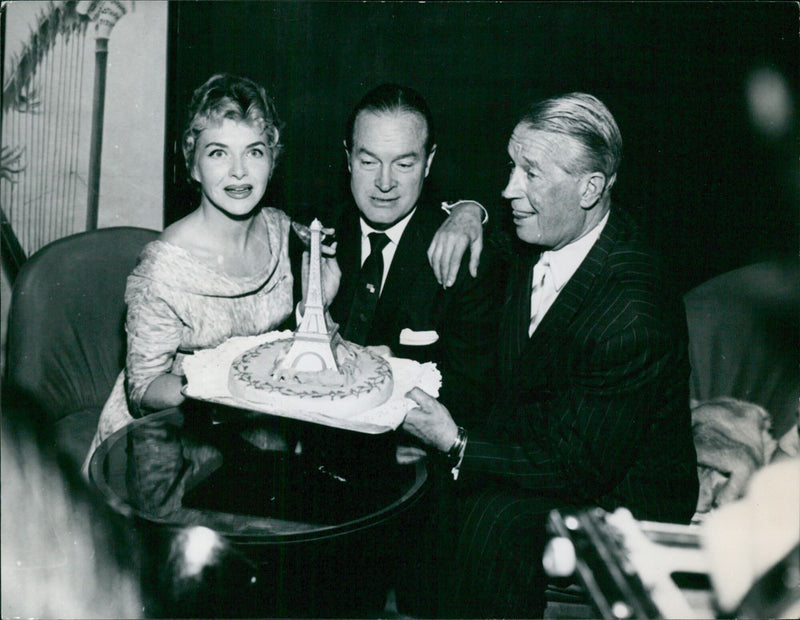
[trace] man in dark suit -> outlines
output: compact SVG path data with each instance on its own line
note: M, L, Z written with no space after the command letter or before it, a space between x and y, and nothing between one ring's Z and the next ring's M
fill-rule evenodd
M497 298L503 293L502 278L485 276L497 267L492 260L483 265L477 277L469 277L467 264L451 286L440 286L425 255L434 236L446 219L448 214L422 191L436 153L434 127L429 107L421 95L409 87L387 83L370 90L355 107L347 122L344 142L353 201L343 207L336 223L336 256L342 273L338 293L328 308L344 339L367 346L387 346L394 356L438 364L443 381L439 399L458 413L460 423L473 424L472 414L485 415L487 398L493 387L496 336L499 316ZM476 203L461 200L458 209L466 210L466 218L475 219L475 211L483 209ZM380 235L374 252L371 240Z
M668 293L659 263L630 218L611 205L610 191L615 181L623 144L616 122L604 104L591 95L574 93L532 105L517 124L507 146L513 169L503 195L510 203L517 238L522 242L512 268L501 327L498 393L486 424L467 428L455 421L448 408L417 388L408 393L420 406L408 413L402 428L447 461L457 479L449 488L451 513L440 516L423 546L436 547L435 569L424 577L440 607L423 609L426 614L468 617L541 617L544 610L542 556L545 539L544 521L551 508L597 506L610 510L624 505L639 519L688 523L697 502L696 456L691 433L688 390L689 373L685 316L679 297Z
M344 142L353 200L343 206L338 221L334 222L337 260L341 273L338 292L328 309L343 338L361 345L389 347L393 356L435 363L443 376L439 399L455 412L461 424L474 425L486 413L494 382L496 343L503 280L490 272L498 270L492 261L481 262L480 273L469 274L465 264L450 286L440 286L426 256L430 244L448 214L422 191L437 150L431 113L425 100L412 88L386 83L368 92L353 109L347 124ZM397 446L398 437L410 444L409 437L395 432L375 436L321 427L305 428L301 439L304 454L341 480L378 479L386 470L424 455L419 444ZM345 594L365 601L364 608L382 612L386 591L393 583L397 543L375 539L364 552L381 564L366 591ZM403 534L391 538L405 546L405 537L415 538L420 524L426 517L422 499L412 511L407 511L399 528ZM462 202L456 209L466 221L481 221L474 211L483 209L476 203ZM431 470L430 483L437 476Z

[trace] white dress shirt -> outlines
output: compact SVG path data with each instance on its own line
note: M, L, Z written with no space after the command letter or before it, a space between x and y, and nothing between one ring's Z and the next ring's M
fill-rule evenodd
M410 219L415 212L416 206L406 216L386 230L378 230L373 228L360 217L361 237L361 266L365 262L370 253L371 248L368 234L375 232L381 232L387 235L389 241L384 248L382 252L383 258L383 271L381 285L381 292L382 292L391 264L401 238L408 224Z
M534 272L531 296L531 321L528 334L532 335L546 313L552 305L560 292L584 260L602 232L608 220L608 212L598 224L598 225L582 237L558 250L543 252L534 268Z
M415 207L402 219L386 230L381 231L374 229L365 222L363 218L360 218L361 236L361 255L360 264L363 265L370 253L371 249L370 243L368 235L373 232L383 232L389 239L389 243L387 243L382 252L384 265L380 292L382 292L385 281L399 242L411 217L417 208ZM300 301L295 305L295 314L297 323L299 326L303 316L300 312Z

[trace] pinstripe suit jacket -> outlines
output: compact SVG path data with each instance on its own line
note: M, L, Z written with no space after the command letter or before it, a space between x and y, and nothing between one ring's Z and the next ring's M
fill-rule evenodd
M534 490L540 495L551 496L556 504L597 505L609 509L626 505L637 518L687 523L695 509L697 497L696 455L692 439L688 392L689 372L685 315L679 297L667 293L658 262L642 240L636 225L623 213L613 208L607 226L580 267L566 284L531 338L527 337L531 270L539 255L521 256L512 269L501 328L500 359L501 388L486 427L471 432L462 469L462 478L494 476L504 484Z

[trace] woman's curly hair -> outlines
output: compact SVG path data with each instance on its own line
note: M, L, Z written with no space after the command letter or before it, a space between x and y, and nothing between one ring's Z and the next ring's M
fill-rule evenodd
M197 139L201 132L211 125L220 123L225 119L247 122L260 129L265 135L267 144L272 152L273 159L276 159L282 148L280 141L280 129L281 125L274 102L263 87L248 78L229 74L218 74L213 76L194 91L188 112L188 122L182 138L182 149L187 168L190 171L194 163L194 157Z

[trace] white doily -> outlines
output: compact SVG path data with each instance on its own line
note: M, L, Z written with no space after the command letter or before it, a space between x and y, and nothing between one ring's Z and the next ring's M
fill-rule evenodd
M407 412L417 405L404 395L414 387L418 387L432 396L437 397L441 386L441 375L435 364L431 362L421 364L415 361L403 358L385 357L392 367L394 386L390 399L382 405L357 415L342 419L311 412L295 411L279 411L233 396L228 389L228 377L231 364L240 354L263 343L292 336L292 331L273 331L259 336L231 338L216 348L198 351L184 358L183 367L187 380L184 392L188 397L238 408L307 421L342 429L374 434L396 429L402 422Z

